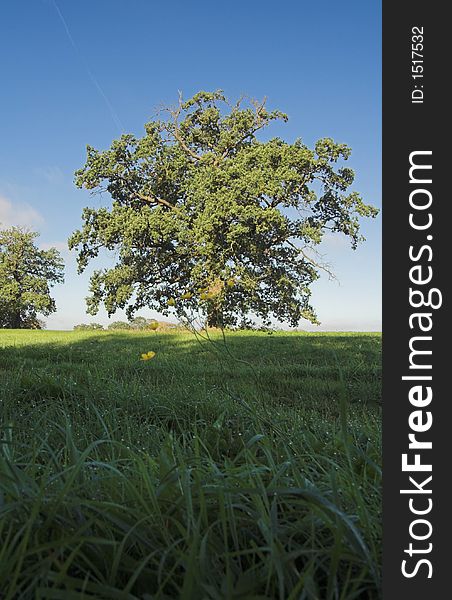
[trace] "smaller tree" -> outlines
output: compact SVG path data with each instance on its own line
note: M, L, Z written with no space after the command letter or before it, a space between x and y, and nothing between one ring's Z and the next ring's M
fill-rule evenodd
M47 316L56 311L55 301L50 295L50 289L53 285L64 281L64 263L58 250L54 248L42 250L34 243L39 234L20 227L12 227L0 231L0 327L20 329L29 328L42 328L42 321L38 318L38 314Z
M84 331L102 330L104 329L103 325L102 325L98 323L92 323L88 324L81 324L75 325L73 329L79 331L81 330Z
M144 317L140 316L137 316L129 320L130 325L131 329L144 330L149 328L149 326L150 320Z
M131 325L127 322L119 321L115 321L108 325L108 329L111 330L129 330L131 329Z

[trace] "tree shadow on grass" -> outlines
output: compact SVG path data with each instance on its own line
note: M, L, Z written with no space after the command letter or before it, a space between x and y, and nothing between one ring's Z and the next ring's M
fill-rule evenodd
M59 380L62 386L65 381L86 382L95 380L108 388L117 385L132 384L171 391L171 386L191 388L193 383L217 387L228 382L224 378L247 387L254 386L264 388L268 395L318 400L330 394L342 379L352 392L350 400L379 403L381 393L381 334L337 333L319 333L313 334L280 332L270 335L259 332L241 332L227 333L224 340L219 332L210 333L209 340L189 333L131 332L88 332L7 331L0 333L0 371L7 380L18 373L25 376L24 381L31 381L36 374ZM141 353L155 352L155 357L149 361L141 361Z
M348 403L372 410L381 402L381 356L379 335L339 334L267 334L252 332L236 332L226 336L226 347L220 334L214 333L211 340L197 340L193 334L147 332L143 333L116 332L70 333L39 335L39 343L33 343L34 332L18 332L18 344L0 348L0 371L3 381L3 394L10 406L37 406L50 413L59 405L74 415L94 404L109 413L126 411L140 415L157 410L159 414L177 414L188 423L195 413L213 421L223 410L243 412L243 407L234 406L235 398L239 398L258 408L264 406L273 410L306 412L315 411L320 415L337 417L344 385ZM151 361L141 361L141 354L150 351L157 353Z

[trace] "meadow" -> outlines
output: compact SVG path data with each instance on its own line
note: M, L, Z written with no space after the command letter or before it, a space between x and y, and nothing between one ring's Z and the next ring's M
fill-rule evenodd
M201 338L190 332L77 332L1 330L0 335L1 426L0 479L0 595L2 599L197 600L342 600L379 598L381 551L381 335L372 333L233 332ZM156 352L151 361L140 360L141 353Z

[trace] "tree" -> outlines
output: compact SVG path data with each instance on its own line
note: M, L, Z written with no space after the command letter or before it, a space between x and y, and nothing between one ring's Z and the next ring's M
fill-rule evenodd
M310 285L319 275L320 264L313 253L326 231L339 232L349 237L353 248L363 239L359 232L359 217L376 217L378 210L365 204L357 192L347 192L354 179L354 172L343 164L349 157L351 149L328 138L319 140L311 150L298 139L292 144L275 137L263 142L256 136L274 120L287 121L287 116L276 110L268 111L265 102L240 100L231 106L220 90L214 93L200 92L189 100L165 110L166 117L145 124L145 136L123 135L107 150L100 151L88 146L86 165L76 172L75 184L94 193L108 191L112 199L111 208L84 208L83 227L70 237L69 246L78 250L78 265L81 273L102 248L117 252L118 260L112 268L95 271L91 279L88 311L95 314L102 302L110 315L118 308L127 308L129 316L142 307L154 308L165 314L174 309L178 316L197 309L206 316L209 325L231 325L247 321L253 314L267 324L273 318L296 325L302 317L316 323L316 315L309 303Z
M143 330L148 329L150 321L150 320L142 316L137 316L129 320L131 330L132 329L141 330Z
M141 316L133 317L129 322L116 321L108 325L109 330L149 330L156 331L159 327L159 323L154 319L147 319Z
M63 282L64 263L58 251L54 247L47 250L39 250L34 241L40 234L18 227L12 227L0 231L0 326L4 328L42 328L42 322L38 318L38 314L47 316L56 310L55 300L50 296L50 289L54 284Z
M130 328L140 330L156 330L159 326L159 322L154 319L148 319L141 316L136 316L130 320Z
M126 322L119 321L115 321L108 325L108 329L111 330L129 330L132 328L131 327L130 323Z
M87 324L83 323L81 324L77 324L72 328L76 331L93 331L102 330L104 329L103 325L102 325L98 323L93 323Z

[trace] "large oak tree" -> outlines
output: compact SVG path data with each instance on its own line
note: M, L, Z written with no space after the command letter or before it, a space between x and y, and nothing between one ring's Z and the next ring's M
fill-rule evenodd
M71 236L69 246L77 249L80 272L103 249L116 251L117 261L113 267L95 271L91 279L88 309L94 315L102 302L110 315L118 308L127 308L129 316L142 307L152 307L167 315L170 309L181 315L191 311L202 311L211 326L244 323L252 314L266 322L273 318L295 325L303 318L316 322L315 313L309 302L311 284L318 277L320 266L313 252L327 230L349 236L353 249L363 239L359 232L359 217L374 217L378 210L365 204L358 193L349 191L355 173L345 165L351 149L328 138L319 140L311 150L298 138L293 144L276 137L263 142L257 135L274 120L287 120L287 116L277 110L269 111L265 102L240 100L231 105L220 90L213 93L201 92L165 112L163 117L145 124L145 136L123 135L106 150L101 152L88 145L86 165L76 173L76 185L97 192L107 191L113 200L110 208L84 208L83 227Z

